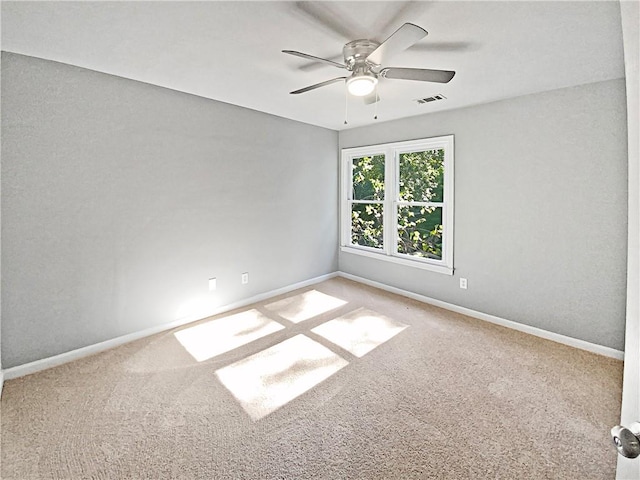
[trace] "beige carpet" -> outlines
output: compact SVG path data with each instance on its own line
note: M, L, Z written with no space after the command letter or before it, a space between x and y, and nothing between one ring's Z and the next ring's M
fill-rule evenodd
M610 445L608 429L618 421L623 363L426 305L342 279L335 279L256 305L122 346L104 353L6 383L1 405L2 479L165 479L614 479L616 452Z

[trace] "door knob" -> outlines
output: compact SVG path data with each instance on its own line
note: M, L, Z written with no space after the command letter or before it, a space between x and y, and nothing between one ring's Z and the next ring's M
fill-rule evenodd
M617 449L619 454L629 458L635 458L640 456L640 422L633 422L629 428L620 425L616 426L611 429L611 434L613 442Z

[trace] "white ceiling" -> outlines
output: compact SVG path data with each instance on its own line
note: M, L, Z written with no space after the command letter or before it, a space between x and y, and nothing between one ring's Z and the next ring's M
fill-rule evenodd
M414 47L394 57L389 66L456 70L457 74L449 84L382 79L379 88L378 121L394 119L624 76L621 27L618 0L607 1L507 2L315 2L308 8L302 8L295 2L2 2L2 50L58 61L202 96L337 130L373 123L375 105L365 106L360 98L348 98L348 125L344 126L345 104L345 84L338 83L299 95L288 95L290 91L345 74L343 70L283 54L281 50L290 49L340 61L343 43L360 37L382 41L406 21L418 24L430 33ZM415 99L443 93L447 100L418 106ZM331 18L332 28L305 12L311 8Z

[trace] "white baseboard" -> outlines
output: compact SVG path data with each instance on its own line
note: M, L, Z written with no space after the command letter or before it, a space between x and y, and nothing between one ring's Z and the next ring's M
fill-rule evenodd
M67 352L54 356L6 369L2 372L5 379L9 380L34 373L119 346L124 344L190 323L205 318L256 303L297 289L316 284L337 276L338 272L327 274L263 293L217 308L197 318L185 318L166 324L153 327Z
M342 272L338 272L338 276L403 296L422 302L475 318L526 333L573 347L616 359L623 360L624 356L624 352L608 347L588 342L523 324L473 310L428 297L350 274Z
M0 400L2 396L2 395L4 380L4 372L1 368L0 371Z

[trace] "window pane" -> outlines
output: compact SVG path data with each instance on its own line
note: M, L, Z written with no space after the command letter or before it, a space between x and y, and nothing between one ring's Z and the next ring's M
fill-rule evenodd
M383 208L382 204L352 204L351 215L351 238L352 244L365 246L375 248L383 248Z
M366 156L353 159L352 181L353 187L353 200L384 200L384 163L385 159L384 155L375 155L373 156Z
M419 152L401 153L399 159L399 200L404 201L427 202L443 202L444 170L444 149L439 149Z
M398 252L414 256L442 260L442 242L443 238L442 213L442 207L398 206Z

